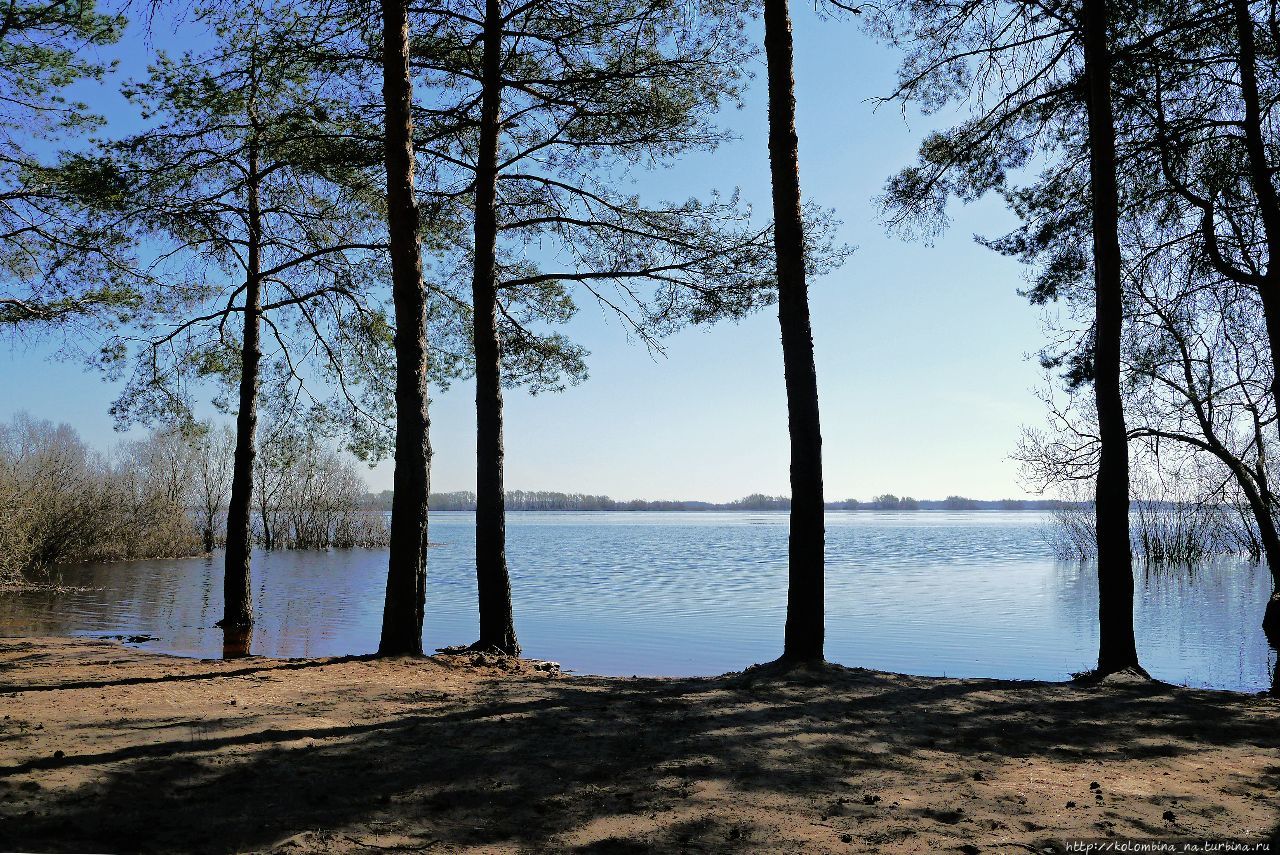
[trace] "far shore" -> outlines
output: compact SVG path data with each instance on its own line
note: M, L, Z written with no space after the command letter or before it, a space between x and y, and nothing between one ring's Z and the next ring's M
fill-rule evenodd
M699 679L564 676L551 664L470 653L416 659L191 660L160 656L97 639L0 639L0 848L19 851L368 853L451 852L1064 852L1068 840L1273 841L1280 826L1280 703L1269 697L1184 689L1122 676L1100 685L924 678L829 666L780 674L766 670Z

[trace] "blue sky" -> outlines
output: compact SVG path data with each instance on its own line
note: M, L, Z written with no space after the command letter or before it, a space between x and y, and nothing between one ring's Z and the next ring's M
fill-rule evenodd
M866 498L886 491L929 499L957 493L986 499L1025 495L1010 457L1023 425L1040 425L1044 414L1032 391L1044 382L1033 355L1043 341L1040 312L1015 293L1024 281L1021 266L973 243L973 233L997 234L1014 223L996 199L954 209L952 230L930 247L885 235L873 200L887 176L912 160L917 142L935 121L917 116L908 121L892 105L875 110L869 99L890 91L897 56L864 35L854 22L820 21L809 3L794 6L801 178L805 196L835 210L844 223L841 239L859 248L842 269L810 284L823 427L826 489L830 499ZM583 301L579 315L564 331L590 349L588 382L557 394L507 393L507 487L606 493L618 498L695 498L725 501L753 492L788 492L785 401L776 313L771 308L740 323L688 330L667 341L667 358L653 358L593 304ZM39 344L19 344L0 353L0 419L20 410L75 426L91 443L105 449L119 440L106 410L118 390ZM679 199L738 186L760 212L769 208L762 60L744 110L726 110L723 122L740 137L714 154L690 156L666 172L640 174L637 189L648 195ZM474 391L466 381L435 397L433 407L434 490L474 487ZM138 73L145 65L148 49L137 29L122 42L122 73ZM108 85L93 95L116 126L129 125ZM392 466L385 462L367 473L373 489L390 489ZM172 43L173 37L160 32L153 43Z

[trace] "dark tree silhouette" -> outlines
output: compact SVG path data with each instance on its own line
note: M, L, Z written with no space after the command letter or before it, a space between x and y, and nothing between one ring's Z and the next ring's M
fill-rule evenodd
M1254 290L1270 355L1272 407L1280 397L1280 193L1274 184L1279 158L1272 130L1280 84L1274 60L1280 35L1275 6L1240 0L1221 0L1185 10L1170 10L1162 31L1179 36L1166 39L1141 68L1142 97L1136 99L1132 110L1142 119L1133 142L1141 168L1126 190L1147 221L1158 223L1162 247L1146 246L1143 253L1183 252L1189 268L1222 289L1241 288ZM1273 590L1262 626L1273 643L1280 643L1280 565L1273 564ZM1274 506L1274 497L1258 496Z
M1099 651L1097 671L1100 675L1139 668L1133 624L1134 587L1129 522L1129 451L1121 387L1121 348L1124 307L1119 236L1119 207L1114 115L1112 107L1112 64L1107 0L1083 0L1082 35L1087 112L1095 313L1093 350L1095 398L1099 429L1099 448L1095 508L1098 546L1099 612Z
M792 32L787 0L764 0L765 47L768 72L769 151L772 183L779 314L788 409L790 452L791 503L788 560L788 597L783 656L784 660L822 660L824 639L824 510L818 394L805 267L805 243L801 210L794 88Z
M765 264L767 228L753 227L736 197L653 207L617 191L618 178L638 162L659 162L688 149L711 148L724 136L709 125L720 99L736 98L742 63L750 53L736 25L743 11L730 3L706 2L676 15L664 7L568 0L537 0L516 4L487 0L478 18L467 3L441 3L424 12L423 47L413 60L433 84L433 120L427 151L442 176L437 198L473 198L473 243L463 250L470 268L477 411L477 571L481 633L476 647L518 653L505 548L503 386L525 384L536 390L559 387L584 377L583 351L559 335L536 331L535 325L566 320L576 311L569 289L579 287L620 318L626 328L650 346L679 323L740 316L771 298L772 278ZM549 271L533 263L545 241L558 247Z
M396 434L389 564L379 655L421 655L425 597L431 453L428 416L426 302L421 253L420 217L415 190L412 83L409 70L410 38L407 0L382 0L383 48L382 66L385 113L385 158L387 178L387 213L396 326Z
M503 415L500 332L498 322L498 238L497 185L500 166L503 31L504 23L500 0L487 0L481 37L483 52L480 73L481 107L474 201L474 260L472 286L473 340L476 362L477 462L476 555L479 619L478 647L496 649L517 657L521 653L515 630L505 546Z
M1275 405L1257 399L1240 404L1232 395L1241 387L1222 381L1234 373L1238 382L1254 383L1253 369L1204 350L1204 332L1223 320L1216 306L1250 307L1262 323L1257 327L1232 321L1230 346L1252 352L1251 336L1268 343L1269 385L1279 375L1271 330L1280 318L1268 296L1280 287L1273 247L1280 246L1280 218L1274 181L1277 161L1269 130L1280 81L1266 57L1275 56L1275 10L1227 0L1191 6L1112 3L1111 32L1117 36L1112 90L1121 238L1131 299L1124 310L1146 329L1159 328L1163 351L1150 350L1150 334L1129 354L1134 382L1154 381L1173 397L1164 413L1153 411L1151 398L1132 397L1131 405L1142 409L1145 423L1129 434L1154 439L1176 439L1231 472L1259 528L1260 541L1273 541L1275 497L1268 487L1264 438L1249 427L1247 439L1237 444L1226 412L1248 413L1247 422L1270 431ZM1064 159L1033 186L1008 194L1027 225L990 245L1002 251L1039 262L1040 272L1029 294L1035 302L1062 297L1081 306L1092 305L1094 292L1082 287L1092 261L1081 249L1091 237L1087 229L1092 196L1086 163ZM1070 348L1045 355L1048 366L1066 366L1070 385L1094 379L1098 328L1092 323ZM1053 440L1058 449L1041 449L1060 460L1085 459L1097 465L1096 435ZM1262 623L1270 638L1280 637L1280 563L1268 556L1274 590ZM1191 378L1183 378L1182 362L1192 367ZM1188 417L1180 424L1168 420L1180 412Z
M1002 195L1025 224L1009 235L985 242L994 249L1041 265L1035 284L1027 293L1034 303L1062 297L1089 308L1093 322L1072 353L1045 355L1047 365L1069 363L1069 384L1093 383L1099 432L1096 481L1100 641L1098 675L1138 666L1133 640L1133 590L1131 546L1128 534L1128 450L1120 386L1120 343L1124 313L1118 218L1116 116L1112 105L1114 58L1123 55L1131 65L1144 52L1150 20L1128 6L1123 22L1095 0L1069 5L988 0L955 7L903 0L876 11L872 23L892 41L908 48L898 88L888 100L912 101L932 112L953 101L971 106L971 115L953 127L929 135L920 148L919 163L890 179L884 197L891 227L927 236L945 227L948 199L973 200L991 191ZM1029 187L1015 187L1009 177L1039 159L1046 166ZM1115 42L1117 32L1126 38L1119 48Z

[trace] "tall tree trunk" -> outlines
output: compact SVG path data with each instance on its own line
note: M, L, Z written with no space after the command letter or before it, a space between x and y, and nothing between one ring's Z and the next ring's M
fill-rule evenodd
M247 267L240 383L232 482L228 508L226 549L224 563L224 615L220 625L225 628L246 627L252 624L251 562L252 540L251 511L256 449L257 401L261 356L260 336L261 294L261 226L259 157L256 136L250 138L248 153L247 212L248 222Z
M798 166L798 143L795 121L792 32L787 0L764 0L764 20L768 81L769 145L773 197L774 233L777 263L779 316L787 397L791 458L790 472L792 495L789 541L789 582L783 658L790 660L822 660L824 638L824 512L818 395L804 259L804 246Z
M1262 627L1265 635L1272 646L1280 650L1280 540L1273 546L1262 537L1268 566L1272 579L1272 592L1264 609ZM1280 305L1275 305L1265 311L1273 364L1272 396L1278 411L1280 411ZM1274 508L1270 501L1266 503L1270 530L1275 531ZM1280 283L1269 286L1280 293ZM1269 302L1278 303L1280 299L1272 298ZM1264 307L1268 301L1264 295ZM1259 520L1260 529L1263 523Z
M497 649L517 657L520 651L514 628L510 581L505 550L503 403L501 384L501 342L497 319L497 277L496 254L497 234L496 191L500 137L502 20L500 0L486 0L483 51L482 108L476 179L474 233L473 306L473 332L476 382L477 462L476 561L480 633L476 648Z
M409 29L407 0L382 0L384 35L383 59L388 222L396 330L396 435L389 565L379 655L421 655L426 575L430 459L425 304L419 228L420 218L415 195L411 81L409 67Z
M1272 173L1266 151L1261 102L1258 85L1257 54L1253 21L1248 0L1232 0L1239 45L1239 64L1241 89L1244 112L1243 122L1250 180L1257 200L1266 243L1267 263L1259 289L1272 363L1271 394L1276 407L1280 412L1280 199L1272 180ZM1269 640L1280 647L1280 577L1268 556L1273 578L1273 591L1264 613L1263 628Z
M1111 96L1111 57L1108 42L1108 0L1083 0L1083 39L1087 92L1095 295L1094 386L1099 427L1100 451L1095 501L1098 557L1100 639L1097 675L1101 676L1128 668L1139 669L1133 623L1134 586L1130 535L1128 442L1120 383L1123 312L1121 257L1118 235L1119 211L1114 121Z

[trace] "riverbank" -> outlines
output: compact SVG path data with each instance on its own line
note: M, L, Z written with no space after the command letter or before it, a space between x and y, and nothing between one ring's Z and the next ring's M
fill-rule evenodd
M0 638L0 851L315 852L966 852L1057 851L1066 838L1128 837L1266 839L1280 821L1280 704L1268 698L1189 690L1122 680L1093 688L1048 683L920 678L838 668L777 679L633 679L562 676L540 664L463 655L408 661L348 659L202 661L161 657L100 640Z

